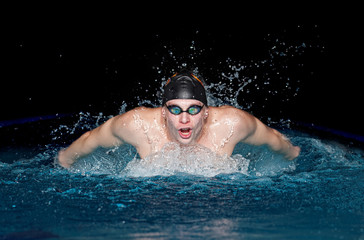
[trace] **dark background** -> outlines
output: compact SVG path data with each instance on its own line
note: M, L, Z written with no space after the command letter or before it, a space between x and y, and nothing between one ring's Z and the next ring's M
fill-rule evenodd
M116 11L105 12L76 10L71 13L66 11L55 11L53 7L36 12L13 12L3 22L1 52L1 110L0 121L42 115L86 111L116 114L123 101L130 103L128 107L135 107L138 102L137 96L156 98L151 92L146 93L145 89L154 89L160 85L159 81L162 77L171 75L181 65L181 59L173 62L168 50L179 56L185 56L189 66L198 66L202 75L210 81L218 81L227 58L244 63L269 58L269 50L272 46L272 41L277 38L291 45L303 42L313 44L300 55L282 60L282 64L287 64L289 68L285 74L300 87L298 95L289 102L282 103L277 99L272 99L262 110L257 103L251 110L258 118L271 117L275 119L285 118L329 127L363 135L362 116L362 60L363 56L362 27L356 19L334 15L323 20L297 21L284 17L279 21L275 21L274 15L263 15L266 17L248 16L243 12L228 17L216 15L203 17L190 10L172 13L167 11L146 15L137 11L132 13L126 8L121 8ZM197 49L204 49L194 63L188 57L192 40ZM264 98L258 94L254 100L259 103L259 98ZM158 73L157 66L162 72Z

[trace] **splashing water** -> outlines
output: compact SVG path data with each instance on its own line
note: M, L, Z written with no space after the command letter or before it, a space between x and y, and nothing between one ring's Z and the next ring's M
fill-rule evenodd
M303 55L307 48L321 48L312 44L301 42L295 42L295 44L289 44L277 37L268 35L266 40L271 44L265 59L245 61L234 60L230 58L219 62L219 67L210 71L214 74L206 74L206 85L208 104L214 106L229 105L252 112L258 107L263 109L269 107L269 103L277 96L284 97L278 106L282 106L284 101L289 101L298 94L300 81L296 79L292 81L289 74L289 69L300 67L290 64L291 59ZM199 147L199 151L168 145L159 153L142 160L131 146L96 152L75 165L73 171L86 172L109 172L120 175L129 176L135 176L172 175L178 172L208 176L213 176L223 173L239 172L245 174L254 173L248 170L250 156L243 156L238 152L231 156L217 156L210 151ZM144 94L137 94L138 106L144 105L152 107L160 106L163 87L170 74L183 68L190 68L197 75L201 74L205 77L206 69L198 68L207 54L209 56L209 50L199 48L197 43L193 40L191 44L183 54L178 53L174 47L165 45L166 54L161 57L160 64L153 67L159 77L155 81L157 85L154 90L153 98L149 98ZM94 114L81 112L75 123L70 125L61 125L51 131L55 145L66 146L70 144L69 139L74 139L82 133L100 125L113 116L106 116L102 113ZM281 159L276 164L277 168L270 172L281 171L277 169L291 170L295 169L295 163L289 163L275 155L270 154L272 159ZM129 106L124 101L119 108L119 114L123 114ZM279 126L289 127L290 119L280 119ZM274 120L268 117L266 122L268 125L275 124ZM119 149L126 149L131 155L125 158L125 153ZM264 175L267 171L255 171L255 175ZM264 96L264 101L257 102L257 96ZM139 89L144 93L144 85ZM153 92L149 84L148 91ZM169 69L165 69L172 65L176 66ZM110 160L110 155L116 155ZM251 148L251 152L257 151Z
M250 162L239 155L237 155L232 158L225 156L220 156L214 153L210 150L202 146L182 146L176 143L170 143L165 145L160 152L144 159L133 159L128 165L125 170L127 176L158 176L156 175L168 176L176 174L180 172L190 174L211 177L223 173L233 173L237 172L247 174L247 169Z
M218 156L202 146L183 146L173 143L168 144L158 153L141 160L133 146L125 145L111 149L99 148L93 153L77 162L69 171L53 164L59 148L67 146L81 134L100 125L112 116L82 112L73 118L62 118L46 124L29 126L42 128L40 137L51 135L47 146L16 146L0 149L0 239L9 239L27 235L70 238L88 237L96 239L120 239L153 238L168 239L193 238L214 239L219 238L244 239L362 239L364 230L363 178L364 150L329 139L319 138L315 135L287 128L281 129L295 145L302 147L301 155L293 162L286 161L263 146L259 147L238 144L231 156ZM207 73L208 103L212 105L228 104L251 111L261 103L248 99L259 91L266 104L275 97L282 97L286 101L293 99L299 92L297 80L289 76L289 58L301 55L311 45L307 42L293 45L270 39L272 44L267 59L242 63L231 59L221 62L214 81ZM196 42L192 42L188 56L178 56L173 49L166 47L167 54L155 68L160 77L155 88L155 99L144 99L144 95L139 95L138 103L153 106L160 106L161 86L170 74L165 68L172 60L177 66L171 72L187 66L204 75L205 71L196 66L207 50L199 50ZM30 132L26 124L6 133L11 137L13 132ZM116 113L124 113L130 103L123 102ZM287 120L279 122L280 126L288 127Z
M299 43L295 45L288 45L278 39L273 40L269 38L273 45L269 50L267 59L245 62L237 61L227 58L224 62L220 62L220 68L216 72L214 81L207 81L206 87L209 106L219 106L227 104L241 109L252 110L257 104L253 95L263 95L266 103L271 101L271 97L278 95L286 97L282 101L288 101L297 95L299 88L292 85L300 83L293 83L287 73L289 59L303 54L307 47L305 43ZM127 169L116 168L118 174L132 176L172 175L178 172L183 172L206 176L213 176L224 173L240 172L246 174L249 160L238 154L231 156L219 157L203 148L197 156L189 149L178 147L171 148L167 146L159 153L142 160L133 150L133 155L125 162L132 161L128 164L126 163L120 164ZM170 74L164 68L173 62L179 67L170 69L172 72L188 67L197 75L201 74L198 66L199 60L206 54L206 50L198 48L192 40L187 56L176 55L172 47L166 48L167 54L163 56L159 66L154 67L159 77L155 82L159 84L155 89L154 99L144 99L145 94L140 94L136 96L139 106L145 105L153 107L160 106L163 87ZM62 125L53 131L54 140L95 128L112 116L105 116L101 113L94 115L81 112L78 121L72 126ZM94 153L75 168L82 172L92 171L105 168L105 156ZM125 101L119 109L119 115L126 111L128 105ZM281 120L278 124L289 126L290 120ZM185 150L189 153L191 159L186 159ZM119 166L116 159L110 166ZM96 165L92 167L85 167L92 162ZM269 117L267 125L274 123ZM294 169L294 163L291 163L289 169ZM121 153L116 157L125 159ZM112 150L113 154L118 153L118 150ZM172 152L167 154L166 148ZM265 108L264 104L258 107ZM141 84L141 92L144 90ZM201 166L202 162L207 166ZM276 155L274 158L280 159ZM282 158L280 162L285 162ZM257 171L257 175L262 174Z

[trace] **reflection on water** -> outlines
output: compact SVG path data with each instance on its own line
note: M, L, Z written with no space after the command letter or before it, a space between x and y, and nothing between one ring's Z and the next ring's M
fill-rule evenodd
M140 160L131 146L124 146L117 149L99 149L95 153L80 161L69 171L53 165L57 147L51 146L30 158L21 158L11 163L0 162L0 209L2 217L0 221L0 234L28 231L44 232L50 235L65 237L69 236L112 237L123 236L131 238L137 237L178 238L208 238L235 237L280 239L295 236L301 232L304 236L335 239L340 237L359 238L364 225L364 205L362 199L364 192L363 158L364 152L360 149L345 146L334 141L328 142L300 132L290 131L286 133L294 143L302 147L302 155L293 162L288 162L263 147L257 149L242 144L238 146L231 158L215 158L205 149L199 146L185 149L173 144L166 146L162 152L145 160ZM181 157L185 151L190 152L192 157L186 158ZM215 166L216 162L222 166L220 172Z
M286 119L277 124L293 143L301 147L301 155L291 163L263 147L254 147L243 144L237 144L232 156L218 156L202 146L181 146L174 143L168 144L158 153L141 160L135 150L130 144L112 149L100 149L76 163L69 171L56 165L54 160L60 148L68 145L80 134L99 125L111 117L103 114L80 113L75 119L61 120L48 129L42 126L42 138L50 134L51 141L44 146L1 148L0 153L0 239L29 239L29 235L41 238L71 238L88 237L96 239L143 238L175 239L182 238L215 239L362 239L364 230L364 172L364 150L332 140L321 139L307 133L289 129L290 121ZM215 71L219 82L208 82L208 103L217 106L228 104L250 111L257 104L264 110L272 99L280 99L282 104L291 101L299 93L300 81L289 76L289 59L301 55L311 44L302 42L292 45L278 39L273 41L267 58L243 63L228 59ZM191 68L198 72L197 62L204 54L193 45L192 52L180 57L168 48L168 55L153 67L160 75L154 99L144 99L142 95L136 98L140 105L159 106L160 87L170 74L165 70L169 57L179 66ZM120 108L120 113L124 113L127 106L125 102ZM268 117L268 124L275 123ZM257 96L264 101L257 102ZM185 59L193 59L194 64Z

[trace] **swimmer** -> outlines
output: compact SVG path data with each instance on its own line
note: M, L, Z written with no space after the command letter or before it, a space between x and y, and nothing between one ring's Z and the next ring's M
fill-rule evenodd
M292 145L286 137L278 131L267 126L250 114L242 110L229 106L214 107L208 106L204 84L200 79L190 72L185 71L170 77L164 87L163 103L161 107L153 108L139 107L110 119L98 127L85 133L67 148L59 152L58 157L59 164L68 169L75 161L91 153L99 147L111 148L125 144L129 144L135 147L141 158L157 153L168 143L172 142L179 143L181 147L197 144L205 147L220 155L231 155L236 145L241 142L253 145L266 145L273 151L283 155L288 160L293 160L300 154L300 147Z

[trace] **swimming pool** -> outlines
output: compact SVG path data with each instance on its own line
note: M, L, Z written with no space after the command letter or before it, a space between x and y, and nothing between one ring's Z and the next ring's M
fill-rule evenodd
M110 117L103 114L80 113L38 117L0 123L0 239L334 239L364 239L364 156L362 136L354 136L305 124L292 123L290 128L283 124L272 124L284 133L302 149L300 157L292 162L288 162L263 147L256 148L241 144L237 146L231 158L219 158L204 148L182 148L170 144L169 150L151 159L141 160L132 146L125 146L115 149L100 149L68 170L59 167L54 160L59 149L67 146L82 133L97 126ZM268 53L256 59L240 60L241 56L225 59L205 44L212 38L207 33L206 41L197 42L202 31L196 31L196 41L192 41L191 45L183 47L167 43L158 37L153 38L162 49L160 53L151 50L154 57L147 58L156 73L156 82L150 81L130 90L138 105L158 106L161 83L179 66L200 70L207 79L208 100L210 106L228 104L254 113L257 109L268 115L269 109L279 115L285 104L292 104L304 85L305 75L311 68L303 69L306 63L311 64L313 58L301 59L307 49L322 51L325 47L316 39L290 39L288 35L267 34L266 38ZM114 58L105 71L116 81L124 80L125 65ZM124 103L120 108L120 114L127 108ZM126 99L115 99L116 105Z
M176 149L169 157L156 157L160 164L151 164L140 160L131 145L115 149L100 149L86 159L80 161L69 171L54 164L54 159L60 147L67 145L86 125L87 114L82 114L73 124L67 117L1 128L2 133L6 133L13 142L9 147L2 146L0 153L0 239L364 239L364 233L364 151L359 147L330 138L318 137L303 130L281 129L294 143L302 148L301 156L293 162L288 162L273 154L264 147L255 148L242 144L237 146L231 159L223 159L225 168L220 171L208 164L201 166L192 161L202 161L212 157L205 153L188 159L177 155L194 149ZM100 117L89 116L98 125L104 120ZM33 138L30 142L20 136ZM180 167L171 167L177 161Z

